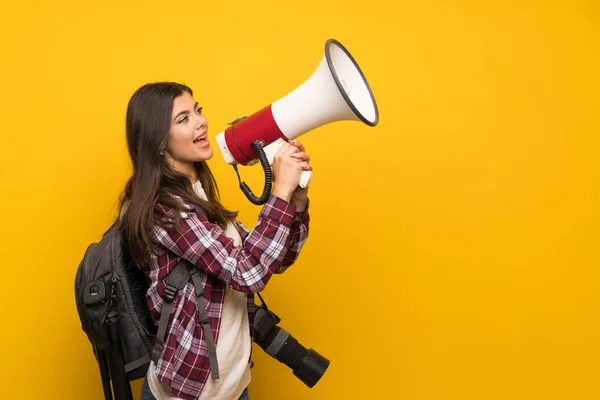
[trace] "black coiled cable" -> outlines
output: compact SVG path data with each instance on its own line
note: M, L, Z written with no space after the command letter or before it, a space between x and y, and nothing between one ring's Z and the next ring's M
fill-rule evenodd
M273 180L273 174L266 155L263 149L262 142L260 141L253 141L250 145L255 151L264 171L265 177L265 185L261 197L256 197L246 183L242 182L236 164L233 165L235 171L237 175L240 186L240 188L250 202L256 205L261 205L266 203L270 196Z

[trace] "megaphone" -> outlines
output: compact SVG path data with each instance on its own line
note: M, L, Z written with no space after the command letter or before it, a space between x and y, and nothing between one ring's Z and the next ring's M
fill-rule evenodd
M258 205L266 203L270 194L272 183L272 172L270 167L277 149L286 141L294 139L316 128L335 121L351 120L360 121L371 127L377 125L379 118L378 108L370 87L362 71L348 50L336 39L328 39L325 45L325 54L315 72L301 85L285 96L247 117L243 117L231 122L227 129L216 137L218 146L226 162L234 167L240 183L240 188L252 203ZM255 196L246 184L241 181L236 164L253 165L260 161L265 173L265 185L261 197ZM311 171L303 171L299 186L306 187L310 181L312 175Z

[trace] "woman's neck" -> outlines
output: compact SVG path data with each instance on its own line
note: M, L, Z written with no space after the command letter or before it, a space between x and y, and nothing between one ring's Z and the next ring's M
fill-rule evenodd
M180 162L173 159L171 164L173 169L182 174L186 175L190 180L192 184L198 180L194 163Z

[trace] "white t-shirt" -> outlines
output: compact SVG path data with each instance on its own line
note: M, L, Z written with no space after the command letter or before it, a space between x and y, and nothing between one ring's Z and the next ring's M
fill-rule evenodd
M220 379L214 380L209 376L205 385L198 400L216 399L229 400L237 400L249 384L251 379L249 361L252 344L250 334L247 307L247 297L245 293L235 291L227 285L224 299L219 336L216 347L217 358L219 367ZM159 400L182 400L171 394L168 386L157 379L154 362L151 361L148 371L148 384L153 395ZM241 238L235 226L230 222L227 227L225 234L234 241L235 246L241 246ZM193 186L196 193L203 199L207 198L199 180Z

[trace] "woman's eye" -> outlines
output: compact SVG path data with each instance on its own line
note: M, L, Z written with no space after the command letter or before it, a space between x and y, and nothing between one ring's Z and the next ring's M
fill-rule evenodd
M181 123L186 122L188 119L188 117L186 116L182 118L177 122Z
M198 107L196 110L197 113L200 114L202 113L203 107Z

